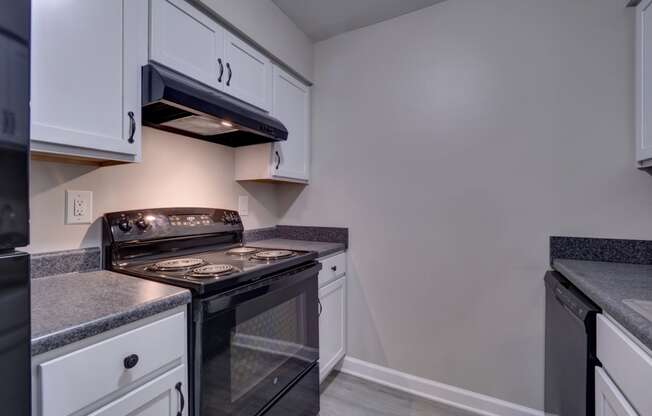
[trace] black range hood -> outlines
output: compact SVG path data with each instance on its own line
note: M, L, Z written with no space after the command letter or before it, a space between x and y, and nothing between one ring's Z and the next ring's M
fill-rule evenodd
M142 68L142 114L143 124L155 128L180 134L232 147L238 147L287 140L288 131L281 122L259 109L244 103L226 94L157 64L151 63Z

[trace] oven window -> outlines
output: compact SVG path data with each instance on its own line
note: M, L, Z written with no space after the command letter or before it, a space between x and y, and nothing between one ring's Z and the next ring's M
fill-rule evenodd
M255 388L272 374L291 358L295 358L301 354L306 342L306 323L301 312L305 307L305 294L285 302L263 313L236 326L231 333L232 356L231 375L231 400L236 401Z
M313 366L318 359L318 337L317 296L315 283L314 289L310 286L292 288L288 291L273 292L239 304L233 308L214 315L202 324L201 408L203 416L231 415L246 416L255 415L298 377Z

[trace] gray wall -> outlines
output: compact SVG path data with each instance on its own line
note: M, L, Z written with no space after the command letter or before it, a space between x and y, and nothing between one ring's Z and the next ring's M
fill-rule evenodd
M633 12L614 0L454 0L315 44L314 126L311 183L308 187L285 186L279 204L283 224L350 226L349 354L353 357L536 408L543 407L544 321L543 277L547 264L549 234L650 239L652 235L652 177L634 168Z

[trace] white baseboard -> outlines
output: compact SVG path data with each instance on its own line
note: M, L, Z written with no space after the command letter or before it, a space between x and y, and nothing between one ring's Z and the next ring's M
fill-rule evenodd
M337 367L339 371L420 397L474 413L480 416L544 416L544 412L492 397L405 373L346 356Z

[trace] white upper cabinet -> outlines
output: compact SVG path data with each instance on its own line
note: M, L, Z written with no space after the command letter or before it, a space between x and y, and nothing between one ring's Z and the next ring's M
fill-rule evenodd
M643 0L636 8L637 22L636 39L636 82L637 86L636 91L637 94L636 101L637 114L636 119L637 161L640 167L648 167L652 166L652 0Z
M151 0L150 59L215 88L219 88L220 81L224 80L225 65L221 61L223 50L225 31L215 22L200 12L183 0Z
M273 176L282 177L307 181L309 177L310 138L310 89L306 86L279 68L274 66L273 91L273 109L272 114L282 122L288 130L288 141L275 143L275 151L276 163L273 169Z
M36 152L101 160L136 161L140 159L141 140L141 66L147 62L147 0L71 0L60 2L48 0L32 0L31 131L32 151Z
M307 183L309 179L310 159L310 88L278 67L274 65L272 84L272 103L271 114L282 122L288 130L288 141L238 148L236 152L236 180L253 180Z
M241 100L265 110L269 111L271 106L272 64L269 59L237 37L229 33L225 36L225 60L226 70L225 91Z
M266 111L270 111L271 93L272 64L269 59L242 40L224 29L214 20L184 0L151 0L150 59L166 66L216 89L223 91L243 101Z

